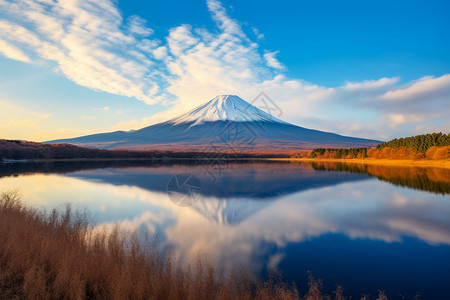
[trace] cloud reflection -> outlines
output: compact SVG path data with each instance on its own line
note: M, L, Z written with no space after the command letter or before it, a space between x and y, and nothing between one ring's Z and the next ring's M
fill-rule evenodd
M450 245L450 203L446 197L403 189L375 180L355 183L348 183L286 195L272 201L241 198L223 199L212 197L204 198L191 208L181 208L174 205L166 198L144 190L119 187L114 188L121 190L121 196L126 196L130 199L138 199L159 208L164 214L156 215L148 210L131 220L119 221L120 226L131 231L146 229L153 233L159 228L159 235L164 237L168 243L173 244L177 255L187 261L195 260L199 254L205 254L225 272L243 267L257 273L264 267L275 268L283 256L283 250L288 244L306 241L330 233L339 233L353 239L367 239L388 242L401 242L404 237L413 237L432 245L441 244ZM241 222L224 222L237 219ZM273 253L274 245L277 250Z
M164 241L172 245L176 255L186 262L197 259L198 255L205 255L223 272L244 268L250 272L257 273L266 268L275 268L283 260L285 248L290 244L303 242L331 233L341 234L353 239L366 239L390 243L400 242L406 237L411 237L432 245L442 244L450 245L450 202L449 197L395 186L375 179L360 180L361 174L335 173L314 170L317 181L306 188L288 189L298 184L291 175L301 178L300 173L286 172L286 178L274 171L279 180L272 183L278 189L287 188L290 192L276 195L269 190L271 197L255 197L245 193L238 187L239 193L233 196L232 189L225 194L209 192L192 207L180 207L173 204L165 191L150 184L133 185L126 173L133 174L133 178L142 177L150 171L142 169L135 175L136 170L105 169L97 171L81 171L74 175L39 175L0 178L2 190L19 188L28 204L40 207L52 208L61 205L61 200L72 203L74 208L87 208L101 227L117 225L127 231L138 231L156 234ZM247 169L255 173L251 182L269 184L265 175L258 172L258 168L240 165L241 173L236 177L244 176ZM316 184L327 179L320 174L344 177L330 184ZM221 183L233 186L229 176L224 174L226 180ZM163 172L164 168L159 168L154 172Z

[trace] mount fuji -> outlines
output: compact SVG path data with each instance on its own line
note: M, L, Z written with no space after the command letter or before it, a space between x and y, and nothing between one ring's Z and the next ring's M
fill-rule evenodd
M220 151L241 152L278 153L296 150L319 148L356 147L369 147L377 145L380 141L351 137L300 127L281 120L235 95L220 95L200 106L184 114L173 119L137 130L127 131L120 131L90 135L70 139L54 140L46 143L68 143L80 146L109 149L121 149L148 150L152 149L174 151Z

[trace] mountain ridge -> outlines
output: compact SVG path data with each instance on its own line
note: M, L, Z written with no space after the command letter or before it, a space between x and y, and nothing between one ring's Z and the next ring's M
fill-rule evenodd
M152 149L174 151L201 151L254 152L285 152L323 147L330 148L342 147L346 148L355 147L370 147L378 145L380 141L344 136L333 133L305 128L285 122L249 103L235 95L220 95L186 113L172 119L137 130L102 133L75 138L49 141L45 143L67 143L87 147L110 149L120 149L147 150Z
M194 122L194 126L201 124L204 122L223 121L250 122L260 121L267 122L275 122L285 124L289 124L264 111L235 95L219 95L211 100L186 113L167 121L169 123L177 124L190 122Z

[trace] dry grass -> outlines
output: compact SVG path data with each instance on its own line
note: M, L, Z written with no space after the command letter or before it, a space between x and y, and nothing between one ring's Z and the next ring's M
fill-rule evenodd
M0 299L195 299L306 299L310 300L323 299L345 299L342 288L338 287L332 297L321 293L321 282L311 277L308 291L302 296L294 285L287 285L278 278L272 278L264 282L254 281L244 274L235 274L217 280L213 266L199 259L196 265L190 268L180 268L169 251L162 255L156 241L149 239L145 241L139 240L136 236L128 237L121 234L117 229L110 233L95 233L87 221L86 215L72 212L69 207L63 212L54 211L47 213L25 207L17 193L0 194ZM378 299L385 299L381 292Z

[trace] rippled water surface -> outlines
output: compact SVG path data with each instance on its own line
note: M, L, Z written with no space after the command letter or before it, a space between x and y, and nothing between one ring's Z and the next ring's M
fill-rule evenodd
M98 225L119 224L124 230L157 233L160 239L172 245L176 255L185 262L195 260L200 255L206 255L222 274L235 270L244 269L258 276L264 276L270 271L280 271L287 282L295 281L301 290L305 288L308 269L316 277L323 279L326 291L330 291L338 284L344 286L346 295L359 296L363 293L377 294L378 289L385 290L392 296L421 294L430 299L450 299L450 171L443 169L408 168L321 163L260 162L254 161L223 164L202 162L193 163L103 162L0 165L0 191L18 189L27 204L41 208L63 208L68 202L76 209L87 209Z

